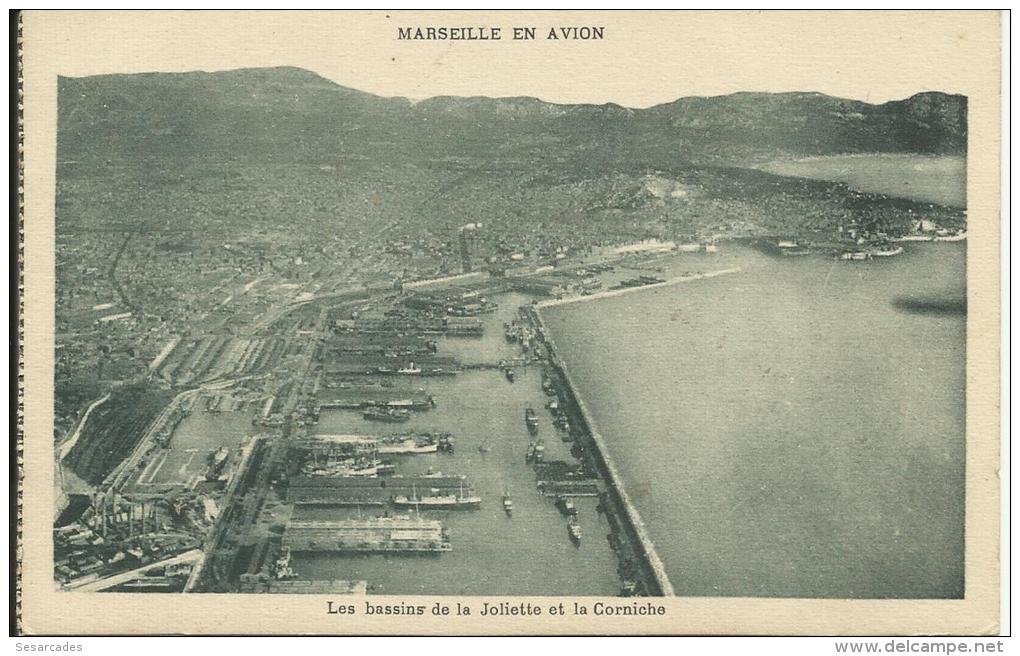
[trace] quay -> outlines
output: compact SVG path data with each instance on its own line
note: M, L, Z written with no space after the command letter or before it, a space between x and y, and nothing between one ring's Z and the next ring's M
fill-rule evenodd
M267 592L273 594L333 594L356 595L366 595L368 591L368 581L360 580L355 581L327 579L321 580L300 580L286 579L284 580L273 580L269 582Z
M367 519L325 520L304 520L292 521L287 527L283 540L284 546L295 552L323 551L332 552L373 553L433 553L450 551L451 547L448 535L440 522L407 516Z
M392 476L387 478L299 476L290 480L287 493L287 501L297 506L334 506L338 507L383 506L390 504L394 496L401 495L412 496L423 491L440 490L444 493L454 493L460 490L470 490L471 486L464 478L453 476L436 477L418 476Z
M323 373L330 377L354 376L405 375L434 376L455 375L460 367L459 363L455 358L444 356L433 356L389 358L378 356L349 356L329 363L323 366Z
M706 273L699 273L675 277L665 281L602 291L585 296L576 296L559 299L551 299L539 302L537 308L551 307L570 303L583 302L618 296L637 291L663 287L698 280L713 278L718 276L732 274L741 271L740 267L713 271Z
M319 392L319 409L343 409L354 410L375 407L402 408L417 410L425 410L431 408L434 404L434 398L422 389L407 390L395 387L369 386L349 386L326 387Z
M327 338L321 347L321 358L333 358L347 356L369 356L394 357L433 355L436 351L436 343L421 336L413 335L409 336L381 335L377 334L358 336L338 335Z
M531 318L540 331L540 337L544 340L551 365L561 376L567 387L566 391L572 399L585 425L586 431L595 449L596 462L600 465L610 496L622 510L624 527L640 548L642 563L652 583L657 589L651 592L666 596L674 596L675 592L645 526L622 481L615 464L609 454L604 438L599 431L585 402L576 392L576 387L565 364L561 360L540 313L541 307L559 303L555 301L548 301L530 309ZM588 296L576 300L586 300L595 296Z

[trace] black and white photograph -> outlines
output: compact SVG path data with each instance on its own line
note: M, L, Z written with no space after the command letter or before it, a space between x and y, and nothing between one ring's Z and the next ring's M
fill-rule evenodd
M688 60L678 53L674 79L652 60L589 73L561 96L498 63L490 76L410 75L396 70L419 49L435 62L406 64L414 71L460 66L459 48L482 48L506 59L530 46L578 55L627 38L626 23L583 12L377 14L363 19L383 42L373 56L386 84L335 61L269 48L256 57L186 56L158 68L124 45L124 60L55 70L50 370L51 435L24 436L52 450L51 583L65 597L249 595L320 595L323 615L415 616L430 612L414 596L475 598L472 614L502 618L548 613L540 598L586 598L581 619L656 618L675 597L778 600L970 600L968 474L975 474L968 400L972 220L992 234L997 215L975 219L968 192L972 94L959 77L938 75L943 42L894 46L908 53L935 52L927 69L905 60L894 84L865 84L895 33L879 33L874 55L846 56L848 68L816 75L817 61L777 83L737 68L753 56L725 57L726 36ZM825 23L849 43L862 21L840 14L735 14L739 28L786 24L778 38ZM697 43L672 43L665 25L706 16L634 12L671 47L692 54ZM128 19L166 18L170 50L195 17L142 12ZM253 24L273 31L273 14L255 14L237 24L253 52L261 46ZM905 17L874 12L874 24L903 25ZM603 90L578 90L602 74L615 80ZM798 67L795 49L767 65ZM974 25L996 25L997 15L976 13ZM50 34L79 29L49 18ZM711 59L718 68L692 77L691 69Z

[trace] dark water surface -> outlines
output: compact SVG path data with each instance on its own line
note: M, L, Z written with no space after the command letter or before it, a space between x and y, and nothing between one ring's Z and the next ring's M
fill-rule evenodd
M903 256L848 264L822 257L774 258L734 245L687 268L707 270L741 266L741 273L542 310L551 333L591 409L679 595L881 598L941 598L962 596L964 582L965 244L906 244Z

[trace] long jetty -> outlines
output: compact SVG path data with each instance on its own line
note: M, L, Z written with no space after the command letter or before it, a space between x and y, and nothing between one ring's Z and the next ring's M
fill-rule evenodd
M604 438L598 429L584 399L579 394L568 369L561 359L551 338L538 309L533 309L532 314L536 323L540 328L549 353L551 364L559 370L582 417L603 466L608 484L616 495L623 510L632 535L637 539L647 570L651 575L658 590L663 596L674 596L675 592L644 524L622 481L616 466L610 455Z
M542 301L537 304L537 308L542 308L580 302L586 302L628 294L634 292L664 287L698 280L707 279L740 272L740 267L712 271L707 273L699 273L675 277L664 281L631 287L626 287L601 291L585 296L573 296L560 299L551 299Z

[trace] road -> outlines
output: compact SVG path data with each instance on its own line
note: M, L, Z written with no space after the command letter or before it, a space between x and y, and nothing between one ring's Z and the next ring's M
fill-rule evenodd
M81 592L99 592L131 581L144 576L146 571L159 567L182 563L199 563L205 554L199 549L193 549L164 560L148 564L139 568L97 580L77 586L69 586L65 589Z

